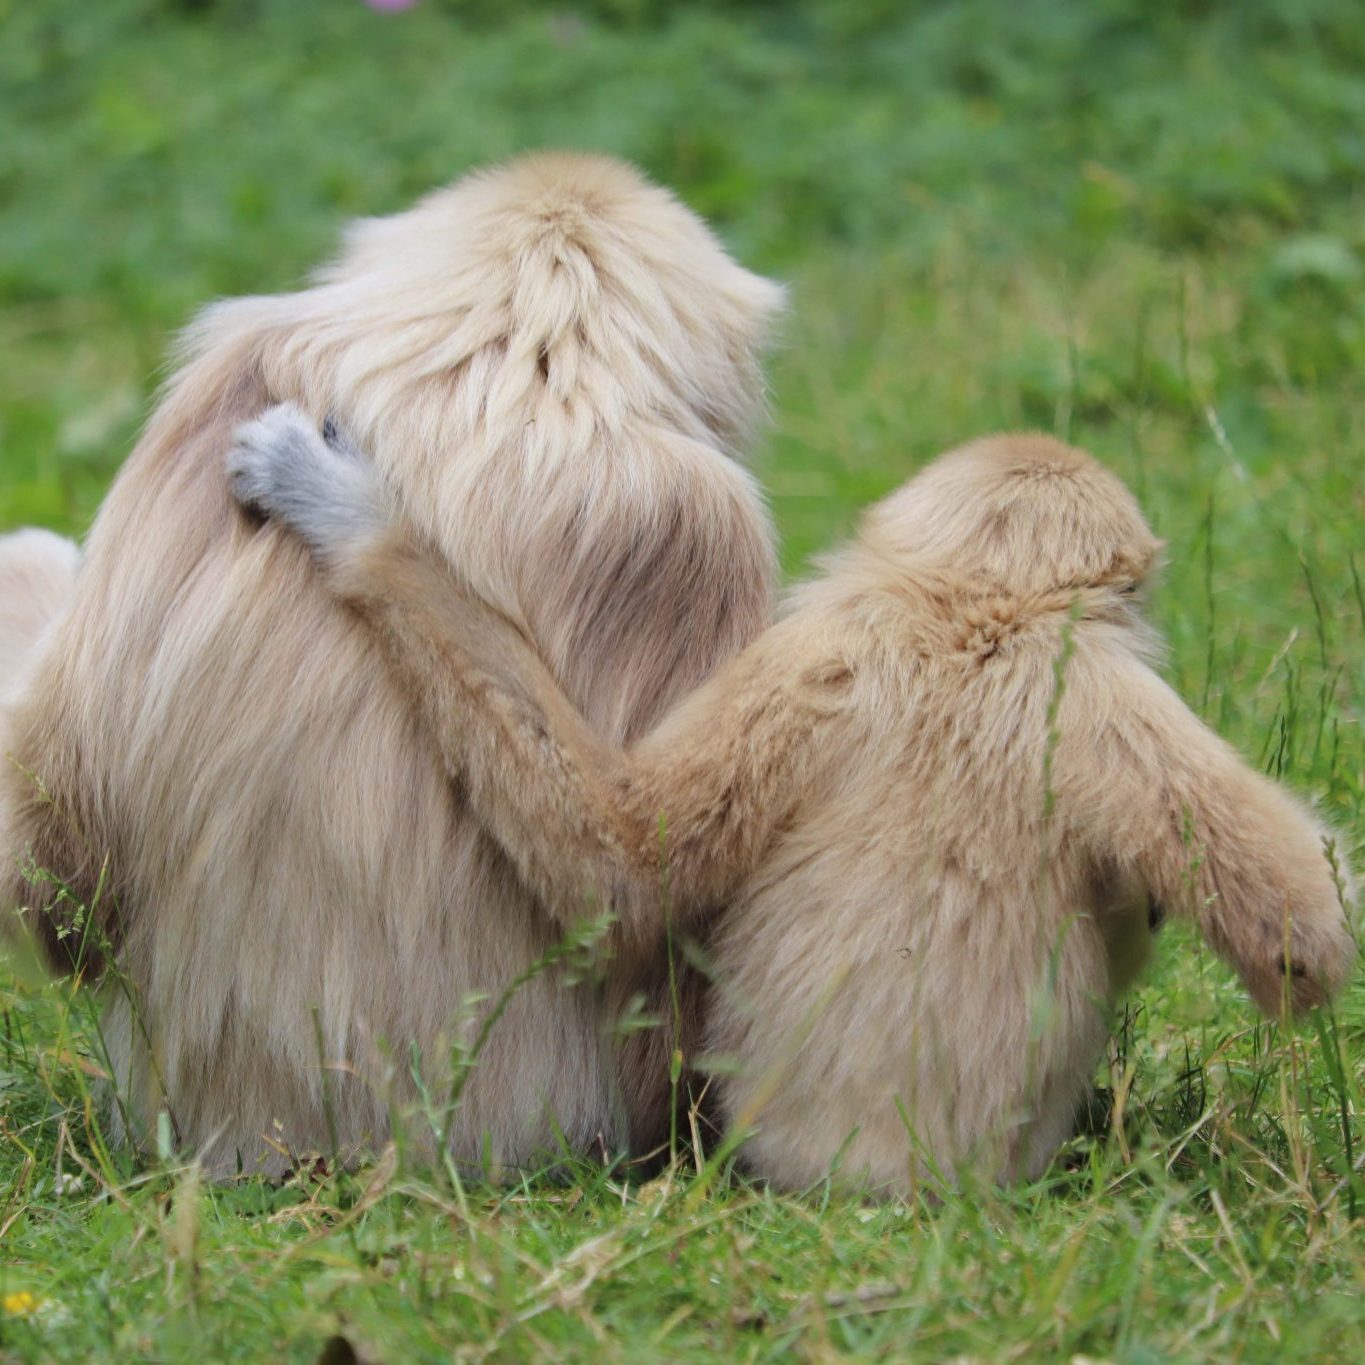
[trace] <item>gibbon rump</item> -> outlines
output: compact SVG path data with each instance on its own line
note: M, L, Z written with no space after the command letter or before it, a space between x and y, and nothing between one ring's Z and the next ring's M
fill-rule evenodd
M314 551L332 589L374 632L451 770L526 879L567 924L590 897L618 913L623 943L648 944L662 932L661 877L675 917L708 922L716 979L705 1006L707 1044L738 1067L717 1077L721 1107L753 1170L791 1187L821 1179L837 1159L843 1181L894 1191L972 1163L1003 1178L1038 1174L1067 1135L1104 1043L1107 1004L1130 980L1146 947L1149 898L1194 920L1268 1013L1327 1000L1345 981L1355 955L1343 908L1349 890L1324 846L1331 835L1301 804L1245 764L1185 707L1148 664L1155 641L1136 599L1159 548L1127 489L1088 455L1043 436L993 436L948 453L867 514L858 537L797 594L784 618L624 751L587 729L516 623L452 581L446 564L395 518L367 464L328 446L300 415L283 409L241 432L229 462L238 497L295 527Z
M323 1062L343 1146L383 1140L392 1104L408 1101L413 1054L436 1087L456 1020L502 989L560 934L443 770L441 758L358 621L329 598L296 540L250 522L230 499L222 463L236 425L280 400L337 415L371 452L405 518L534 639L558 682L606 741L631 740L767 624L774 568L770 526L759 492L737 458L763 403L758 352L782 291L732 263L700 220L627 167L602 158L541 154L468 178L394 217L358 224L339 258L301 292L217 304L188 333L184 361L96 518L79 581L7 726L15 762L0 775L1 841L98 903L93 916L138 1004L112 991L106 1030L133 1125L142 1134L161 1105L212 1171L282 1167L290 1150L326 1147ZM615 1060L606 1034L632 993L662 994L658 955L621 967L601 992L548 973L521 991L489 1043L448 1138L460 1158L519 1165L564 1137L575 1147L649 1143L667 1126L667 1038L638 1034ZM0 900L31 906L29 921L59 957L77 944L7 864Z

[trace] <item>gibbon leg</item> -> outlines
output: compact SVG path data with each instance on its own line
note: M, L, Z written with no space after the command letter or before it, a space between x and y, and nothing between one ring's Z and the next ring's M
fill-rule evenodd
M81 552L73 542L41 529L25 529L0 537L0 705L16 696L41 636L68 601L79 565Z

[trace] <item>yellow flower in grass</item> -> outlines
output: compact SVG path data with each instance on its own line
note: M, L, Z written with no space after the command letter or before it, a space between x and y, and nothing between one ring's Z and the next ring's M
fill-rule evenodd
M41 1305L41 1300L29 1291L23 1290L6 1293L0 1301L0 1306L6 1316L21 1318L29 1317L36 1313Z

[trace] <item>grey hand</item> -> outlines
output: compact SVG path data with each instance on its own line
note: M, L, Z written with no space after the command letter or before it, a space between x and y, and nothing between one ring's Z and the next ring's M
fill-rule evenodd
M381 529L387 519L379 482L370 462L338 432L330 419L323 431L294 404L285 403L268 410L259 418L238 428L227 458L228 483L237 501L292 529L320 556L332 555Z

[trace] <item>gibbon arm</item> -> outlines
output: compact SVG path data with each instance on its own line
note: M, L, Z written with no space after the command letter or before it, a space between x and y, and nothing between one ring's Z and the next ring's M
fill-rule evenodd
M507 618L455 585L443 564L396 531L370 541L352 556L330 559L326 575L335 594L358 611L381 640L407 694L440 746L446 766L538 896L567 920L579 918L592 900L617 914L627 935L649 940L664 930L666 906L682 919L721 905L746 878L810 785L821 729L835 714L849 674L835 666L788 676L779 642L765 637L669 714L655 731L624 753L600 742L567 700L529 642Z
M1058 810L1080 827L1098 855L1136 873L1165 907L1194 916L1208 942L1237 969L1254 1000L1268 1013L1278 1015L1286 1002L1297 1012L1329 1000L1347 978L1356 953L1342 906L1349 898L1345 850L1337 848L1335 872L1326 847L1330 835L1296 799L1250 767L1195 716L1166 684L1129 652L1116 648L1077 653L1067 678L1054 771Z
M605 744L590 731L516 624L460 584L442 557L416 542L387 509L369 466L353 453L327 445L307 419L284 408L240 431L228 465L237 498L291 527L308 543L331 591L358 612L382 644L403 688L440 748L447 769L535 893L566 923L581 918L594 903L617 914L626 937L651 942L663 931L669 909L681 921L721 905L745 879L807 791L820 762L822 733L841 711L852 674L838 662L791 667L806 652L792 645L793 626L776 626L669 714L652 733L624 752Z

